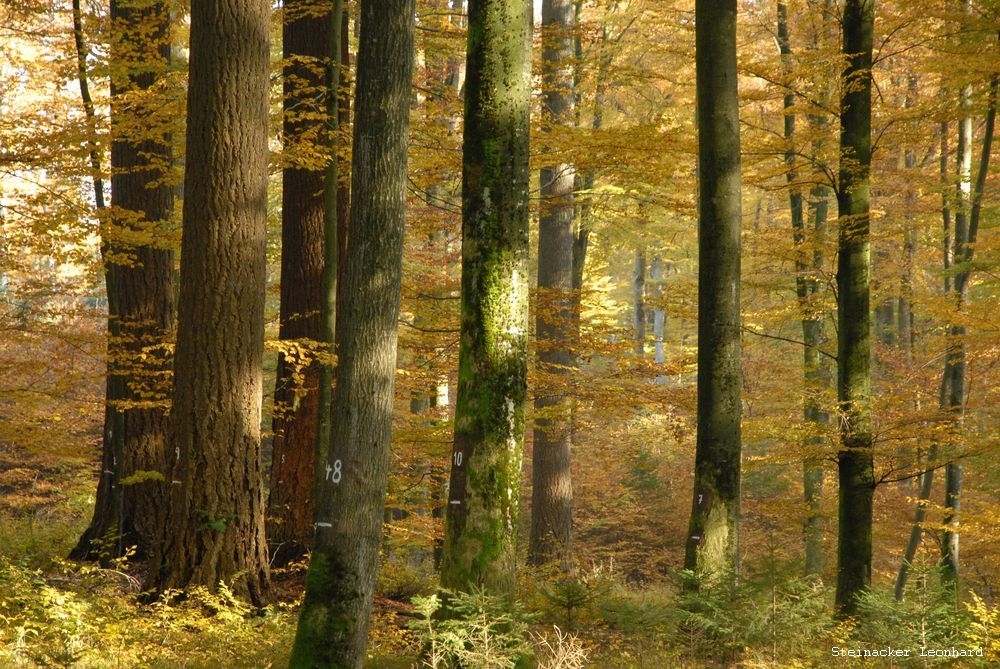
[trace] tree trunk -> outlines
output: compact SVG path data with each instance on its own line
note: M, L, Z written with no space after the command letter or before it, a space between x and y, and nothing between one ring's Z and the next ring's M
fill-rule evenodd
M800 312L803 337L803 419L808 427L802 445L807 454L803 464L803 491L807 512L803 527L805 555L804 573L808 576L822 576L826 554L823 548L821 507L823 480L822 458L819 452L822 441L821 435L828 416L821 408L820 399L825 377L822 366L820 346L823 338L823 315L814 307L820 283L815 278L822 270L823 258L818 244L814 245L817 250L810 254L803 248L807 242L804 199L799 180L796 156L795 135L796 118L794 112L795 96L790 90L784 97L784 126L786 178L789 188L789 206L793 237L796 248L795 265L795 283ZM786 74L791 74L791 49L787 18L787 2L779 0L777 33L780 52L783 58ZM812 207L814 222L814 235L821 236L826 224L826 189L815 189Z
M476 586L497 593L512 594L514 588L527 366L528 294L528 162L532 4L527 0L470 0L468 10L468 37L463 158L463 216L461 334L455 426L441 580L443 587L464 591Z
M740 224L741 220L740 145L736 47L736 1L696 0L696 50L697 108L699 147L699 242L697 432L694 490L684 567L700 574L710 582L729 577L737 571L740 504L741 433L740 262Z
M350 236L344 261L336 331L338 358L332 417L333 430L327 459L317 476L318 488L315 541L306 581L306 591L291 661L293 667L361 667L364 662L382 528L390 455L407 184L406 177L409 103L413 60L414 0L385 0L362 4L354 132Z
M633 352L640 359L644 357L645 353L646 325L647 318L645 305L646 261L645 246L640 244L633 251L632 294L633 310Z
M874 0L846 0L843 17L843 50L847 62L842 77L840 157L838 197L839 226L837 279L838 297L838 401L840 405L840 450L838 454L839 491L838 573L835 608L841 617L856 614L859 595L871 585L873 495L874 491L873 444L870 401L871 377L870 252L869 216L871 145L871 78Z
M167 236L173 201L171 186L161 183L172 159L170 135L154 123L141 133L130 127L133 115L156 118L152 105L131 99L134 94L156 85L169 59L169 14L161 2L135 8L117 0L111 2L112 57L118 66L112 79L112 208L109 220L101 228L109 308L108 370L101 474L98 485L93 519L69 557L76 559L107 559L121 556L134 546L136 557L147 558L156 540L156 520L164 490L166 464L167 408L170 360L168 352L174 324L174 251L155 244L155 238ZM144 240L139 246L125 240L136 237Z
M574 191L575 171L572 165L560 163L540 169L541 207L538 238L538 295L536 311L537 369L541 382L535 392L534 409L531 527L528 561L537 565L557 561L564 572L572 570L572 514L573 494L571 474L572 410L565 388L577 362L571 347L573 333ZM565 66L573 57L575 17L573 0L542 0L543 129L558 125L571 125L574 118L573 70Z
M666 313L662 307L665 280L664 275L663 262L660 254L655 254L652 260L650 270L652 285L651 291L655 304L652 310L653 320L654 359L658 371L662 370L665 363L665 351ZM659 371L655 380L659 384L666 384L666 376Z
M267 515L267 537L273 556L272 563L278 567L302 556L313 542L315 452L318 426L320 366L312 342L322 341L322 276L325 259L324 227L326 200L324 196L325 167L295 158L312 153L304 149L334 146L334 137L327 131L326 108L328 65L323 60L330 57L332 24L329 13L316 14L314 0L285 0L283 18L283 57L285 61L283 89L283 154L286 165L282 173L282 228L279 339L294 345L279 352L274 390L273 447Z
M268 587L260 445L266 221L269 3L264 0L208 0L192 4L185 193L183 216L181 280L171 428L174 463L169 498L162 524L162 542L150 573L151 585L156 591L199 585L214 589L220 582L241 578L252 601L260 602Z
M954 237L953 241L955 274L952 288L956 311L961 313L967 303L973 256L979 228L982 204L991 155L1000 75L995 74L991 79L988 105L978 172L974 185L972 181L972 118L967 109L971 104L972 86L963 87L959 100L966 115L959 121L957 154L958 170L956 187L957 207L954 218ZM959 574L959 548L958 517L960 512L963 477L963 465L953 460L946 465L945 510L941 555L941 572L943 581L957 593ZM945 373L949 375L949 390L947 408L960 439L962 435L967 388L966 367L966 326L958 322L949 326ZM965 11L971 11L969 3L964 2Z

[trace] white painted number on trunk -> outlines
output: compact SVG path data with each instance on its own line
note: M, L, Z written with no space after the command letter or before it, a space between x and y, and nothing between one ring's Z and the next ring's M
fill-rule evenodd
M335 484L339 484L342 478L342 463L340 459L334 461L332 468L329 464L326 467L326 480L330 480Z
M460 451L454 454L453 460L456 467L460 467L462 465L463 457L463 453Z

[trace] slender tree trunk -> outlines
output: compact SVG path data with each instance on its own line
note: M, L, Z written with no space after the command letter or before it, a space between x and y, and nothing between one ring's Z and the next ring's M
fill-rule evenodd
M926 506L932 492L934 475L940 447L937 441L932 441L926 456L926 468L918 477L920 484L920 494L917 501L910 535L898 570L894 588L894 596L897 601L901 601L905 598L906 586L910 570L923 537L923 523L926 517ZM952 286L951 270L954 260L951 202L947 192L950 181L949 177L948 122L942 122L940 128L940 145L939 172L942 189L941 207L943 235L942 258L944 272L943 287L945 294L949 294ZM946 362L942 371L938 400L938 404L942 411L946 409L950 395L951 376L949 367Z
M564 572L572 570L572 513L573 493L571 475L572 407L564 388L577 363L571 347L573 330L574 191L575 171L571 164L558 163L540 169L541 210L539 220L538 259L538 297L536 309L537 371L542 381L535 393L534 408L532 496L529 561L535 564L558 562ZM573 56L575 19L573 0L542 0L543 128L572 124L575 106L572 69L567 66Z
M972 261L980 222L982 203L991 156L996 113L999 75L995 74L991 80L988 105L980 159L975 183L972 182L972 121L970 112L960 119L957 150L958 176L956 185L957 207L954 218L954 262L956 271L952 288L956 309L960 314L968 300L968 292ZM941 566L942 580L957 592L959 575L959 545L958 518L960 513L963 477L963 465L953 459L946 465L945 480L945 510ZM960 439L962 434L967 386L966 339L967 327L959 322L949 326L945 372L950 378L947 408ZM963 111L971 105L972 87L966 87L961 92L960 98Z
M329 65L323 62L330 57L332 24L329 13L316 13L314 0L286 0L283 9L283 153L286 165L282 172L281 290L279 316L279 339L290 344L279 352L274 390L273 445L267 515L267 534L275 565L283 565L302 556L313 541L315 447L318 427L320 364L315 358L314 342L322 341L322 276L325 260L324 226L326 201L324 194L325 168L295 159L301 155L310 155L309 147L333 147L334 135L326 130L331 121L324 119Z
M839 496L838 569L836 604L838 616L851 616L857 612L858 597L871 583L873 497L874 491L873 446L870 399L871 379L870 245L869 241L871 137L871 79L874 0L847 0L844 6L843 23L843 52L847 60L842 77L840 159L838 198L839 227L837 280L838 294L838 400L840 404L840 450L838 454Z
M799 180L795 141L796 118L794 113L795 97L790 88L784 98L784 125L786 178L789 188L789 204L793 238L796 248L795 267L796 273L795 286L800 309L803 341L803 418L808 427L802 443L807 453L804 461L803 488L807 511L803 527L805 550L804 574L811 576L822 576L825 558L821 509L823 478L822 461L819 452L822 441L821 433L827 421L827 414L821 409L820 396L824 383L820 346L822 339L823 314L817 311L815 305L819 284L815 277L821 269L823 260L818 244L814 245L816 249L811 255L804 248L808 241L805 223L805 202ZM778 22L777 29L779 48L782 55L786 74L791 75L791 49L787 16L787 1L779 0L777 7ZM826 208L825 193L814 193L814 235L819 236L825 227Z
M470 0L468 10L468 36L463 157L463 208L461 339L459 357L459 376L446 531L441 567L441 583L446 588L463 591L475 586L503 595L513 593L517 555L516 546L526 390L528 305L528 162L532 4L527 0Z
M162 182L171 160L170 135L153 124L141 134L129 127L132 115L156 119L148 103L134 101L134 95L157 84L169 60L169 14L161 2L133 8L127 2L111 2L112 58L118 66L112 79L112 141L111 154L112 208L102 226L102 247L109 304L108 382L102 450L102 470L98 485L93 520L69 556L76 559L105 559L121 556L134 546L136 557L147 557L156 539L156 519L164 489L169 373L169 343L174 325L174 255L172 249L155 245L155 237L165 237L173 203L172 188ZM124 240L137 237L146 240L138 245Z
M645 291L647 265L645 247L641 245L635 248L633 252L632 292L633 314L633 352L639 359L645 356L645 348L647 315L645 305Z
M385 0L361 4L361 29L357 77L350 232L339 297L337 335L338 358L332 415L333 431L327 460L317 475L318 491L315 541L306 581L306 591L291 660L292 667L362 667L374 594L389 466L407 186L406 176L409 111L413 56L414 0Z
M740 509L741 432L740 255L741 196L739 115L737 85L736 34L736 1L696 0L697 105L699 145L699 241L697 437L694 490L684 566L713 581L730 576L738 570L738 540Z
M336 328L339 324L335 316L342 282L343 259L346 255L349 215L350 185L346 177L350 172L349 160L338 150L336 159L329 161L326 166L323 187L324 209L324 258L321 282L320 322L322 350L329 358L320 365L318 383L318 414L314 458L313 491L314 499L320 499L324 485L322 478L316 473L322 471L328 461L332 436L332 408L334 373L333 355L335 351ZM339 54L339 62L330 62L327 76L325 101L329 133L336 138L331 140L331 149L348 140L346 131L350 125L350 83L348 79L350 68L349 40L350 18L341 0L334 0L330 15L331 25L329 54Z
M650 272L652 284L651 293L654 299L655 303L652 309L653 321L654 360L658 370L662 370L665 363L665 348L666 314L662 306L665 280L664 275L664 263L659 253L653 256ZM664 384L667 376L658 372L656 379L657 384Z
M172 413L173 468L169 498L162 523L162 542L150 571L151 587L157 591L198 585L214 589L221 582L239 578L253 601L260 603L268 587L268 564L264 533L264 509L260 445L266 225L269 3L264 0L208 0L192 4L187 140L180 296Z

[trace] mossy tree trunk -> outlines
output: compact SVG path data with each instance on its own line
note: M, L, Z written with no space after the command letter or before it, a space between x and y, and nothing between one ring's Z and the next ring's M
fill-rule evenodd
M572 407L565 386L576 365L572 345L574 326L573 272L574 256L574 167L566 163L557 163L542 168L539 175L541 198L538 240L538 303L536 307L537 370L541 382L535 391L532 463L532 495L529 561L535 564L557 563L564 572L572 567L572 516L573 494L571 473ZM573 0L544 0L542 4L542 22L543 128L572 124L574 119L573 61L575 14Z
M267 201L268 73L270 4L265 0L208 0L192 3L185 188L179 306L171 428L173 465L169 496L162 521L162 542L150 571L151 587L157 591L194 586L217 587L220 581L240 580L235 586L260 603L269 585L265 531L260 445L265 272L265 240Z
M499 593L511 593L514 586L526 391L528 310L528 166L532 5L528 0L469 0L463 156L463 209L461 332L455 426L441 580L443 587L463 591L475 586Z
M314 342L323 341L322 312L322 277L325 261L324 227L326 200L324 196L325 166L315 158L303 161L302 156L316 156L316 151L333 144L324 121L332 27L329 11L317 13L315 0L286 0L283 9L283 134L281 282L278 338L293 345L279 352L274 392L273 447L267 514L267 534L275 565L283 565L302 556L312 543L313 533L315 452L320 409L319 394L320 363L315 358Z
M362 3L353 150L350 235L343 267L336 333L338 360L332 412L332 435L327 459L317 474L316 534L306 581L306 590L291 661L292 667L362 667L374 594L389 465L407 185L406 174L414 26L414 0L385 0Z
M870 200L872 55L874 12L874 0L846 0L843 14L843 52L847 62L842 75L839 185L837 194L839 223L837 279L838 297L838 399L840 411L840 448L838 454L839 493L838 572L835 602L838 616L850 616L857 612L859 595L870 586L872 557L872 521L874 486L871 396L870 234L869 230Z
M736 32L736 1L696 0L696 64L699 159L699 243L697 433L694 490L684 566L711 581L732 575L737 568L740 501L741 434L740 257L741 200L739 111L737 89Z
M113 0L109 8L112 22L112 51L111 104L112 136L111 159L112 207L102 225L102 244L109 308L108 370L101 470L92 521L69 556L75 559L108 559L121 556L134 546L137 558L148 557L157 537L157 512L164 496L168 423L167 413L170 361L168 351L176 317L174 251L164 243L169 237L173 202L172 187L164 181L172 159L170 135L166 120L156 114L163 92L152 97L147 91L159 85L170 58L168 10L163 3L141 3ZM143 118L142 128L136 126L135 117Z

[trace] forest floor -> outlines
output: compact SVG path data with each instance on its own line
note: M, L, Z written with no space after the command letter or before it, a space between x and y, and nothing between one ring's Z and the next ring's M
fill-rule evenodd
M457 638L468 653L464 666L515 666L506 660L529 653L535 659L516 666L680 669L686 667L855 667L998 666L985 658L920 658L917 632L943 648L976 648L974 641L953 632L981 626L987 635L999 631L1000 615L995 607L948 622L934 602L898 613L887 612L864 634L829 617L831 592L820 584L789 577L779 565L736 591L690 594L671 582L641 583L611 563L593 563L571 579L526 571L514 614L499 609L496 601L471 597L467 619L445 628L429 618L435 586L433 572L411 558L394 555L383 560L369 646L369 667L395 668L438 665L420 649L444 649ZM273 570L272 604L255 610L223 586L218 592L192 591L184 602L140 604L142 565L123 560L110 566L72 563L64 559L89 520L93 502L93 467L79 460L34 456L0 444L0 668L49 666L83 668L130 667L285 667L294 635L306 564ZM892 647L911 651L911 656L892 661L835 656L833 648L880 649ZM951 636L934 636L938 627L952 630ZM996 641L987 642L987 653L998 652Z

